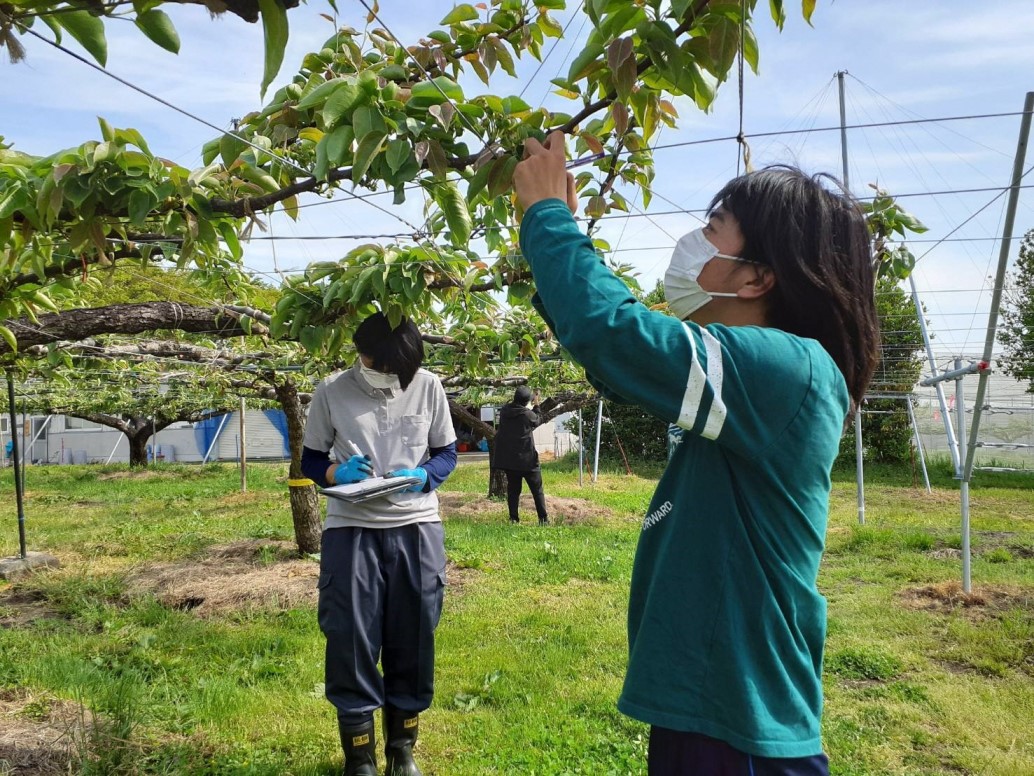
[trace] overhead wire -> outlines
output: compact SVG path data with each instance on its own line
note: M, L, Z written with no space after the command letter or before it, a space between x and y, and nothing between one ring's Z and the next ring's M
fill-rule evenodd
M313 173L287 157L274 153L272 149L259 146L237 132L226 130L200 117L137 85L76 53L15 21L22 30L102 74L147 97L223 135L228 135L252 148L269 155L277 161L315 179ZM375 203L367 202L367 204L418 231L415 226L399 215ZM353 199L366 199L335 186L334 189Z
M549 50L546 54L539 62L531 76L525 83L518 96L523 98L525 94L557 47L561 40L565 39L567 31L574 20L578 15L584 4L584 0L580 0L578 4L562 29L561 35L554 40ZM585 21L588 17L583 14L583 30ZM544 102L545 97L539 102Z

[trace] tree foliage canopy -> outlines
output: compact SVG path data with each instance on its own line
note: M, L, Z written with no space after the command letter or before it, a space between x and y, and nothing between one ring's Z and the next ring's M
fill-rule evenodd
M999 341L1005 348L1005 353L999 360L1006 372L1016 379L1027 383L1027 392L1034 393L1034 230L1029 230L1022 241L1017 260L1009 278L1005 293L1005 304L1002 310L1002 324L998 333Z

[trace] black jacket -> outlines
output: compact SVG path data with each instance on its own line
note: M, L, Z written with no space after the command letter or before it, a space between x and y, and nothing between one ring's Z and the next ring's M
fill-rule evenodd
M540 423L540 416L537 405L530 409L525 406L509 402L499 410L499 419L492 458L493 468L521 471L530 471L539 467L538 455L532 436L533 431Z

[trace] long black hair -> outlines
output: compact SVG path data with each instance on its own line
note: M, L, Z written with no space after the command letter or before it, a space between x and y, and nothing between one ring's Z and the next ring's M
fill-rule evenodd
M810 177L794 167L774 166L732 179L711 201L709 212L721 207L736 218L746 245L741 257L771 268L776 282L767 297L767 324L790 333L818 340L835 361L843 375L854 404L860 403L879 360L880 336L874 296L875 277L869 228L859 206L831 175L821 174Z
M424 348L419 328L410 320L404 317L396 328L392 329L386 316L380 311L365 318L353 334L353 343L360 354L369 357L372 361L372 368L378 371L396 374L404 391L408 387L424 360Z

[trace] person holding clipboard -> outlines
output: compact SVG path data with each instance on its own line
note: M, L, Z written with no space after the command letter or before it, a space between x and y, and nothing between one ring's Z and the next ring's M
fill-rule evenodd
M418 731L418 714L430 706L434 688L434 632L441 614L445 580L444 536L435 491L456 465L455 436L445 392L437 377L421 368L424 352L420 331L406 318L394 330L381 312L361 322L352 339L360 356L352 367L323 379L313 394L305 430L302 466L305 475L324 488L363 482L376 474L413 479L407 488L356 501L329 498L322 540L318 612L320 627L326 638L325 696L336 708L347 776L378 775L373 714L383 707L387 774L421 776L412 754ZM333 449L338 464L329 460Z

